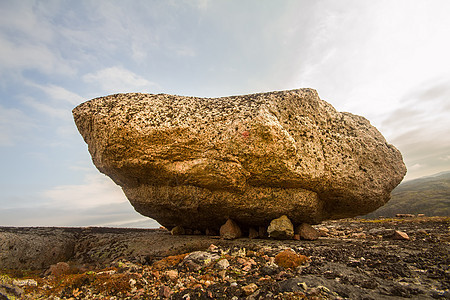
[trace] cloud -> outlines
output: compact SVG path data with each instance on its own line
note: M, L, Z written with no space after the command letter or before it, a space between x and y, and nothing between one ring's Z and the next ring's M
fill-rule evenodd
M450 8L450 2L446 1L425 2L417 1L412 5L407 5L402 1L378 1L370 3L355 1L348 7L334 1L319 1L310 14L315 20L305 28L296 28L297 34L301 34L301 29L308 33L299 51L303 56L295 62L298 71L294 81L302 85L318 89L321 96L333 103L338 109L364 115L377 124L382 120L385 113L395 108L405 91L417 86L425 80L439 76L449 75L446 66L450 64L450 45L445 38L450 35L450 21L446 18L443 7Z
M19 141L24 140L24 135L31 130L36 127L33 120L27 116L24 112L16 108L7 108L1 105L0 106L0 147L5 146L13 146Z
M72 75L76 72L63 57L59 50L57 43L57 28L46 18L45 13L40 5L29 1L1 1L0 7L0 74L4 75L10 72L21 72L25 70L37 70L45 74Z
M42 101L39 101L30 96L26 96L24 97L23 98L23 103L34 110L53 118L57 118L61 119L66 120L70 118L70 110L65 109L51 104L52 103L46 103Z
M27 93L26 95L21 97L22 103L31 108L34 112L38 112L48 117L59 119L59 121L56 125L57 127L57 131L66 132L74 128L73 127L71 111L73 107L85 101L85 99L79 95L61 86L53 84L44 85L28 80L24 80L24 83L28 86L38 89L44 93L45 97L40 97L40 95L36 93L32 93L33 96L30 96L31 93ZM48 119L47 121L42 123L48 123Z
M10 196L5 205L0 206L0 226L100 226L156 228L160 226L155 220L141 215L135 211L119 187L107 177L90 169L86 174L82 184L56 186L41 192L32 202L29 195L22 199L16 196Z
M48 15L53 9L55 3L48 2L45 4L34 1L0 1L0 77L4 80L11 79L13 75L22 74L27 71L35 71L48 76L72 76L77 73L67 58L71 53L61 51L63 43L58 32L59 29Z
M24 80L25 85L35 89L20 97L21 103L26 106L28 114L34 117L38 126L42 133L38 136L42 143L45 135L48 137L44 143L48 146L62 146L66 148L72 147L75 137L79 137L74 125L71 112L74 106L79 104L85 100L83 97L61 86L53 84L49 84L45 85L34 82L30 80Z
M79 104L85 100L83 97L61 86L53 84L49 84L45 85L34 82L28 79L23 79L24 86L17 98L20 100L11 105L15 105L20 104L23 110L19 118L17 114L12 114L0 121L0 123L14 123L18 125L9 124L8 126L20 127L18 123L27 120L33 120L33 131L15 130L16 134L20 136L21 140L26 140L37 145L35 149L41 149L38 151L52 151L49 149L54 147L65 148L59 150L66 152L69 148L74 149L74 142L78 141L80 137L73 122L73 118L71 112L74 106ZM12 139L5 136L12 136L5 131L2 135L3 144ZM16 119L13 121L6 121L9 119ZM42 157L47 154L41 153Z
M54 207L41 204L18 208L0 208L0 226L61 226L65 227L70 226L96 226L119 227L142 228L158 228L160 225L154 220L140 215L134 212L130 204L125 203L116 203L100 206L95 210L85 210L77 208L64 207Z
M208 7L211 3L210 4L210 0L198 0L193 2L196 3L197 6L200 11L205 12L207 11Z
M443 6L450 8L449 1L438 1L431 3L417 1L414 5L406 5L401 1L381 1L368 5L362 2L354 1L349 9L334 1L321 1L309 7L312 20L299 20L293 23L292 36L303 36L298 45L299 59L291 61L298 68L293 82L308 87L316 88L321 98L332 103L339 111L346 111L365 116L380 130L387 140L401 150L409 171L407 175L409 179L450 169L450 164L439 158L450 154L450 87L448 65L450 65L450 44L446 38L450 33L450 22L444 15ZM299 26L301 21L307 26Z
M409 166L409 171L416 171L422 169L424 166L420 164L416 164L412 165L410 168Z
M395 138L413 130L420 130L415 134L419 134L426 140L439 136L439 142L450 140L450 136L446 135L442 136L442 132L447 132L450 128L450 105L447 104L450 102L450 81L447 79L442 79L425 82L406 93L400 100L396 109L392 111L383 119L382 126L393 131L392 137Z
M82 163L77 169L85 171L84 181L80 184L64 185L55 186L38 194L22 196L9 195L0 208L0 226L102 226L156 228L160 226L155 220L141 215L135 211L123 193L120 187L114 184L109 178L90 167L86 168Z
M147 92L154 88L158 87L158 85L122 67L114 66L116 67L111 67L102 69L96 72L90 73L83 76L83 80L87 83L100 86L103 91L109 94L111 93L130 92Z
M43 73L48 74L61 74L72 75L76 72L45 45L26 42L13 43L4 36L0 35L0 63L1 69L0 73L4 76L7 72L29 70L38 70Z
M389 134L389 141L402 151L405 161L409 167L408 175L408 179L429 175L450 169L450 162L442 158L450 156L450 117L450 107L448 104L450 101L450 81L446 78L427 81L423 83L406 93L401 99L396 109L387 114L380 127L381 131Z
M41 195L43 199L47 199L49 204L54 207L63 207L73 209L94 209L103 205L107 205L128 202L120 187L116 185L107 177L99 173L87 173L85 176L84 183L77 185L67 185L57 186L49 190L44 191Z
M54 39L54 31L51 25L43 16L45 12L44 8L49 9L52 5L40 6L34 1L2 1L0 4L0 29L5 32L11 32L12 37L16 39L25 38L29 40L38 40L48 42Z
M72 92L61 86L53 84L44 85L38 84L34 82L29 81L25 83L40 90L47 94L50 98L59 102L66 103L73 105L77 105L81 103L86 100L81 96L76 93Z
M450 155L444 155L438 158L441 160L446 161L450 161Z

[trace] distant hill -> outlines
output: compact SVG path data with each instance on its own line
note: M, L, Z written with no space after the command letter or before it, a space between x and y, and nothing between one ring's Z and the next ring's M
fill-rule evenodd
M427 216L450 216L450 171L408 181L402 183L393 190L391 194L392 196L391 200L385 205L377 210L363 217L373 218L381 216L392 217L397 213L410 214L417 214L421 213Z

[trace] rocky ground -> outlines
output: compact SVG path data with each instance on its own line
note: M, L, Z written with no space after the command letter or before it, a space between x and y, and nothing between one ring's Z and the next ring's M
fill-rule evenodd
M449 217L437 217L405 218L368 220L354 219L326 222L316 227L322 235L318 240L310 241L255 239L242 238L229 241L215 237L196 235L172 236L166 229L152 230L93 228L0 228L0 299L242 299L393 299L404 298L427 299L450 299Z

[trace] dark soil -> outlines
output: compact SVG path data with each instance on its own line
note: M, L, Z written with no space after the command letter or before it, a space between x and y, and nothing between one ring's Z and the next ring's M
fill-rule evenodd
M426 218L385 219L370 220L354 219L326 222L315 227L323 234L317 241L282 241L244 238L229 241L207 236L172 236L165 230L148 230L101 228L0 228L0 299L16 296L28 299L266 299L450 299L450 278L449 233L450 217L432 217ZM287 269L275 263L275 256L286 249L292 249L296 254L308 256L307 261ZM395 230L405 232L410 240L394 240ZM205 259L196 260L186 255L197 250Z

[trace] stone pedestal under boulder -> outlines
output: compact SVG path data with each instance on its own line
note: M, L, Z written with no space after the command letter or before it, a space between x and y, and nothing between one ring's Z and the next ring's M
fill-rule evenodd
M126 196L137 211L156 220L169 229L175 226L203 230L210 228L216 230L230 218L244 228L266 226L274 219L286 215L296 225L303 223L315 224L327 219L336 219L366 214L385 204L389 200L391 190L400 183L406 171L400 152L386 140L365 118L348 113L337 112L331 105L321 99L313 88L218 98L198 98L160 94L156 95L134 93L110 95L85 102L73 110L75 122L88 147L95 166L122 187Z
M285 214L279 218L272 220L268 228L268 233L269 237L276 239L289 239L293 238L294 234L294 227L292 223Z

